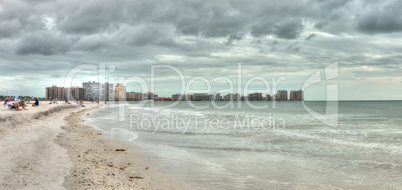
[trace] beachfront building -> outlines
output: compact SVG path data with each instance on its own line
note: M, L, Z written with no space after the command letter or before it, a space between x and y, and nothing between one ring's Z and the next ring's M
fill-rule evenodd
M56 99L56 98L60 100L66 99L65 98L65 91L64 87L61 87L54 86L50 87L46 87L45 92L45 98L48 100L52 99Z
M241 101L245 101L248 100L248 96L241 96L240 99Z
M195 93L194 96L194 101L211 101L212 96L206 93Z
M127 101L131 101L135 98L133 98L134 96L134 92L126 92L126 99Z
M216 101L221 101L222 99L222 95L221 97L220 93L214 93L211 98L211 100Z
M194 98L193 100L196 101L211 101L211 95L210 95L207 93L195 93L193 94Z
M275 100L278 101L287 101L288 99L288 94L286 90L278 90L276 95L275 96Z
M248 100L251 101L262 101L263 100L262 95L262 93L253 93L248 95Z
M144 93L143 96L143 100L154 100L158 98L158 95L155 94L151 92L147 92L149 93Z
M126 100L129 101L134 101L135 99L135 92L126 92Z
M240 101L241 99L241 98L240 94L236 93L235 94L231 93L228 94L224 96L224 101Z
M118 101L122 101L126 100L126 87L120 83L116 83L118 84L115 87L115 92L114 90L115 96L115 100Z
M193 101L194 99L194 95L192 94L188 94L187 97L188 102L189 101Z
M171 101L171 98L167 97L160 97L162 98L157 98L156 101Z
M103 83L102 82L101 89L100 100L105 101L103 100L109 101L107 100L111 101L114 100L114 91L113 89L114 85L112 84L110 84L107 82Z
M65 89L65 99L70 100L75 100L80 99L82 100L86 98L86 88L78 87L80 86L74 86L76 87L66 88Z
M268 101L272 101L272 96L268 94L266 94L265 100Z
M130 92L126 92L126 100L131 101L141 101L143 96L142 93Z
M185 101L186 100L186 96L188 95L184 94L176 93L178 94L173 94L171 100L174 101Z
M134 93L134 101L141 101L143 98L143 94L141 93Z
M296 91L291 91L290 94L290 100L295 101L303 101L304 99L304 92L302 90L298 90Z
M92 81L93 82L89 81L87 82L83 82L83 88L87 89L86 90L86 99L89 100L96 100L107 101L114 100L113 85L114 84L110 84L107 82L103 83Z
M83 85L82 85L86 90L87 91L86 94L87 95L86 99L89 100L98 100L100 96L99 94L100 94L101 83L93 81L94 82L87 81L89 82L83 82Z

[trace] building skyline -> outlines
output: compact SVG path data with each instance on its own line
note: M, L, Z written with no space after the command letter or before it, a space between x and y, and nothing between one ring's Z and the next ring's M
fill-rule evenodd
M74 86L70 88L58 87L54 85L50 87L46 87L45 91L46 99L54 98L71 100L72 99L98 100L105 101L103 100L130 101L153 100L158 99L158 95L151 92L144 93L136 92L126 92L126 88L123 84L119 83L115 86L106 82L102 83L91 81L87 82L83 82L83 87ZM272 95L268 94L264 97L262 93L258 92L251 93L246 96L243 96L238 93L229 93L223 96L219 93L204 93L182 94L178 93L171 95L171 98L163 97L159 98L160 100L169 101L274 101L304 101L304 91L300 90L291 90L289 94L287 90L278 90L276 94Z

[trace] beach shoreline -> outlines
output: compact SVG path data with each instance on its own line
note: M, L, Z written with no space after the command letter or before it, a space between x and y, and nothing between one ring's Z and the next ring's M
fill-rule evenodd
M75 105L49 105L43 106L39 109L34 108L29 111L22 111L14 114L10 111L3 111L0 123L0 154L4 156L0 157L0 189L7 189L192 189L189 185L167 176L162 172L155 169L150 161L146 159L132 146L119 141L104 138L102 132L96 131L93 127L83 124L83 118L90 110L100 108L99 104L86 103L86 108Z
M69 176L67 176L64 185L67 189L79 188L108 189L176 189L192 189L188 185L178 180L170 178L163 173L154 169L151 162L143 157L139 152L137 152L135 147L116 140L107 139L102 136L102 132L97 131L92 127L84 124L83 116L87 114L91 110L84 110L74 113L67 117L69 125L62 129L66 132L61 133L55 141L61 146L66 149L73 163L73 167Z

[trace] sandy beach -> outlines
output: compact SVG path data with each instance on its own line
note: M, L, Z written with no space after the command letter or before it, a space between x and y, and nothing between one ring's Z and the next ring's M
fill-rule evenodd
M30 107L24 111L10 111L5 108L0 110L0 156L0 189L192 189L188 185L178 180L169 178L162 172L155 170L150 162L135 151L135 147L116 141L103 138L101 133L88 126L82 124L82 116L90 110L98 108L98 104L86 102L84 108L77 105L48 104L48 102L42 102L40 107Z

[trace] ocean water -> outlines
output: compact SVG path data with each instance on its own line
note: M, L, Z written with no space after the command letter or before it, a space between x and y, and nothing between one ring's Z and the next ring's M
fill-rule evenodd
M104 131L107 137L117 139L134 145L160 170L171 176L203 189L402 189L402 101L382 101L380 102L339 102L338 127L328 126L308 113L301 102L276 102L276 107L270 102L250 102L255 106L268 106L263 109L256 109L244 102L234 103L232 107L217 109L209 102L191 102L197 106L209 106L209 108L195 109L184 101L171 108L165 108L172 102L156 102L152 107L150 102L142 106L135 102L117 105L110 105L106 108L93 111L86 119L88 124L93 126L98 130ZM325 114L326 102L306 102L306 106L321 114ZM215 102L219 106L224 106L229 102Z

